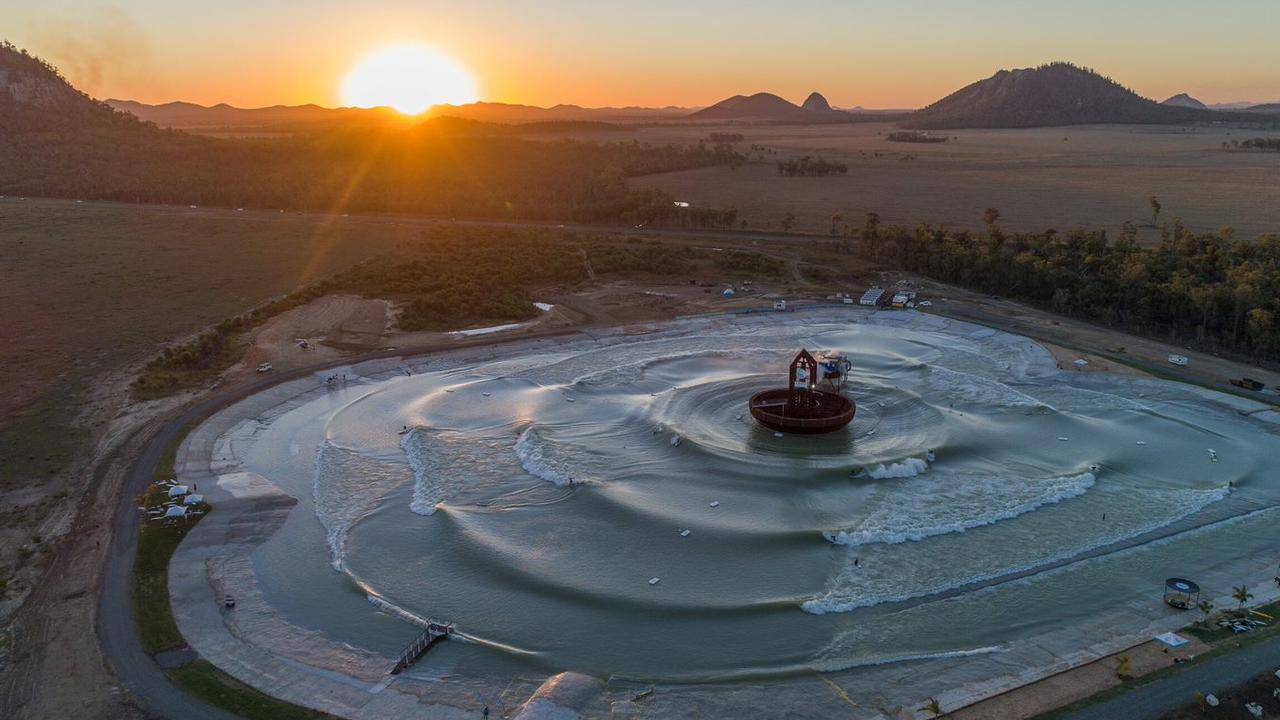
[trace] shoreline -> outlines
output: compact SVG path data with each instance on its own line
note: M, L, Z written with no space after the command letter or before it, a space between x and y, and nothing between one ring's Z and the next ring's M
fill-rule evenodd
M296 501L262 478L245 478L240 493L221 487L218 475L228 475L230 458L215 457L220 440L246 420L258 420L326 392L317 373L281 383L221 410L193 431L179 449L179 480L185 483L204 483L215 511L198 524L174 555L170 573L176 619L192 647L206 659L246 683L291 702L352 718L420 716L426 702L432 716L447 717L459 707L446 702L433 704L424 699L421 681L402 677L389 682L372 682L368 667L358 669L358 677L330 667L314 667L299 659L278 657L253 645L227 626L214 601L219 595L209 576L219 548L231 548L223 554L222 568L231 567L245 587L257 587L244 572L253 573L247 554L275 530ZM1156 632L1183 627L1165 622L1153 623L1139 632L1084 648L1069 657L1022 673L963 684L938 694L945 708L958 708L997 697L1150 641ZM350 364L353 374L370 381L401 374L414 360L396 356ZM579 697L577 703L598 711L629 699L613 688L606 697ZM1053 565L1061 567L1126 549L1107 546ZM748 682L752 690L809 684L785 679ZM934 316L927 323L978 330L984 327L971 322ZM660 694L673 701L698 691L678 686L661 686ZM584 336L595 340L625 337L620 326ZM825 686L838 679L842 671L817 675ZM1023 572L1020 577L1030 577L1053 569L1041 566ZM491 342L462 350L492 353ZM692 318L676 322L694 325L715 320ZM1128 543L1128 547L1140 547L1161 537ZM1173 537L1192 528L1164 532L1162 537ZM994 585L1018 579L1005 576L987 584ZM438 694L442 683L433 683L431 696ZM887 717L882 708L867 717ZM519 348L524 337L504 346ZM365 655L360 664L376 662ZM644 714L658 704L649 701ZM428 353L432 358L450 348ZM244 535L247 525L258 528ZM256 597L248 605L258 608Z

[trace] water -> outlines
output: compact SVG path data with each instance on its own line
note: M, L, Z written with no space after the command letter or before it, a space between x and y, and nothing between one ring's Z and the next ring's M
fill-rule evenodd
M1167 575L1199 576L1274 546L1277 522L1245 515L1273 505L1280 496L1280 440L1270 428L1191 388L1154 380L1058 372L1045 351L1024 339L962 325L947 330L920 316L880 314L871 323L841 316L731 319L608 343L529 344L489 362L439 362L420 375L352 385L289 412L258 433L246 466L303 499L305 507L255 557L265 592L290 618L341 640L393 653L410 635L386 620L437 617L455 622L476 644L441 654L442 662L481 669L522 664L617 677L680 682L762 677L934 658L997 657L1011 644L1149 597ZM850 428L826 436L778 436L751 421L745 402L756 391L785 384L785 367L798 348L839 350L853 359L857 415Z

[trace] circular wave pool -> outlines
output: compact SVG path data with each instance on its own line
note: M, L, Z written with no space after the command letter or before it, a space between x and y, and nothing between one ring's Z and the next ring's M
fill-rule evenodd
M1024 338L913 314L738 319L673 327L645 336L525 344L495 351L491 360L435 359L408 375L352 383L292 408L256 432L244 465L303 500L303 508L254 556L264 590L292 619L350 642L392 649L405 635L363 620L351 599L383 615L447 618L476 643L452 660L463 663L513 663L643 680L700 681L841 669L908 659L999 652L1005 644L1145 598L1167 574L1196 576L1275 541L1274 518L1255 521L1280 496L1280 439L1264 423L1242 416L1207 392L1151 379L1058 371L1046 351ZM784 383L788 360L801 348L843 351L855 364L848 391L859 407L852 425L828 436L778 435L754 423L746 409L751 394Z

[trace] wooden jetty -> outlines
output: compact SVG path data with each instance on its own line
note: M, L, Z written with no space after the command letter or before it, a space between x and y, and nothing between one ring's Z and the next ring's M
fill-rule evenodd
M428 620L426 627L420 635L401 652L390 674L399 674L411 666L427 652L436 643L454 633L454 623L443 623L432 620Z

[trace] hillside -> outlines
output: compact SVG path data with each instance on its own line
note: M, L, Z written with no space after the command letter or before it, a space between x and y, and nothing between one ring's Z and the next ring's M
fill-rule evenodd
M1054 63L1030 69L1002 70L989 78L974 83L908 116L902 125L916 129L1037 127L1098 123L1168 124L1200 120L1220 120L1236 114L1160 104L1143 97L1096 72L1067 63Z
M630 189L628 176L695 168L741 160L731 149L629 142L598 143L520 138L527 127L492 126L451 118L373 128L349 128L299 135L237 139L206 137L157 127L95 100L73 88L52 67L6 44L0 47L0 194L111 200L131 202L334 211L396 212L450 216L609 221L650 221L675 215L671 198L659 191ZM564 124L533 125L531 133L561 129Z
M1167 106L1184 107L1198 109L1210 109L1204 103L1186 93L1179 93L1161 102L1161 104Z
M1244 108L1245 111L1259 113L1280 113L1280 103L1266 103L1264 104L1254 105Z
M105 104L95 101L71 86L53 67L6 42L0 44L0 129L6 134L34 131L54 132L68 128L83 127L96 127L104 130L124 127L141 126L133 117L115 111Z

